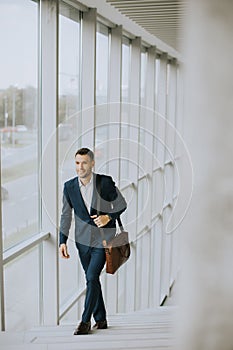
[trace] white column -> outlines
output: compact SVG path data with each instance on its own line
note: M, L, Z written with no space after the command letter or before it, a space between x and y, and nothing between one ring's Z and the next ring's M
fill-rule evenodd
M129 158L130 162L129 167L129 179L136 185L136 189L133 189L133 199L128 209L128 221L131 223L127 226L130 233L130 237L132 240L136 240L137 224L137 191L138 171L137 167L139 155L138 148L138 136L139 116L140 94L140 73L141 51L141 38L132 39L131 50L131 60L129 88L130 102L131 103L129 112L130 116L130 128L129 137L130 141L129 150ZM132 255L130 259L131 260L127 266L129 275L128 286L128 292L126 298L126 304L129 312L130 311L134 310L136 305L136 278L137 272L140 268L140 261L136 262L136 250L132 248Z
M177 349L204 350L228 350L233 348L233 280L232 276L233 256L232 250L233 244L233 167L232 163L233 145L232 133L233 127L233 100L232 96L233 86L233 71L232 67L233 47L232 35L233 31L233 2L226 0L191 0L187 23L186 52L185 62L187 74L185 78L188 95L185 105L185 139L191 152L195 178L195 185L192 199L192 203L182 228L183 234L183 263L182 286L180 293L182 309L182 315L180 325L180 343Z
M165 181L166 179L165 188L166 197L165 201L172 204L173 198L173 182L174 172L175 150L175 137L176 129L175 131L176 118L176 114L177 82L177 71L176 62L172 61L169 65L168 89L167 106L167 119L166 128L165 147L166 145L165 154L165 160L168 164L165 168Z
M179 132L182 136L183 134L183 122L182 122L184 117L183 112L183 81L182 67L181 65L177 63L177 76L176 83L177 81L176 90L177 90L176 97L176 111L175 124L175 128L177 132L175 135L174 146L174 151L175 161L177 165L179 164L180 160L181 152L179 139L178 134ZM178 189L179 183L178 185L179 180L177 172L175 168L174 175L174 182L173 186L174 186L173 190L175 197L178 193Z
M166 88L167 66L167 54L163 54L158 57L159 67L157 70L157 78L156 76L157 84L157 100L155 106L155 125L154 132L156 140L155 141L155 148L154 152L157 160L157 165L154 164L154 168L161 167L161 169L155 173L156 185L156 200L154 204L156 213L162 213L163 204L164 200L164 175L163 171L164 163L164 157L165 155L163 142L165 141L165 129L166 107Z
M110 48L109 87L109 95L108 99L109 105L109 121L110 123L109 136L110 140L112 139L116 141L110 143L109 152L109 160L114 159L116 160L114 162L110 162L109 167L109 172L116 180L119 179L119 160L118 160L120 153L120 144L119 140L120 134L120 120L121 104L120 106L121 98L121 65L122 43L122 26L118 26L111 29L111 44Z
M135 124L136 128L130 128L130 139L134 140L138 140L138 128L139 124L140 100L140 77L141 55L141 38L137 38L132 40L131 49L131 58L130 78L129 87L130 91L129 93L130 97L129 99L131 104L130 113L130 126ZM130 159L137 162L138 156L138 152L137 145L133 144L130 148ZM130 177L133 182L137 183L137 173L130 166Z
M165 165L164 164L165 154L165 149L164 145L165 139L165 122L167 110L167 103L166 99L167 95L167 55L168 54L164 53L160 55L160 67L158 81L158 98L156 107L156 111L159 113L158 117L156 121L157 127L156 131L158 137L162 140L157 142L157 156L161 166Z
M108 144L109 168L109 172L116 182L120 181L119 180L119 170L120 164L119 160L120 152L120 120L121 104L120 106L121 98L121 63L122 41L122 25L111 29L111 36L109 76L109 123L110 121L109 136L110 140ZM118 279L122 280L124 278L124 274L122 270L121 270L119 275L113 276L108 275L106 280L107 284L106 286L107 290L107 309L110 315L117 311L118 289L118 285L120 284L119 288L125 288L125 284L118 283ZM123 294L126 292L123 290Z
M160 57L160 66L158 80L158 97L156 107L156 111L158 114L156 120L156 134L157 138L156 155L158 160L158 164L164 169L165 158L166 130L167 106L167 54L163 53ZM162 203L162 208L157 208L161 210L161 216L159 220L162 221L157 225L162 225L162 229L159 237L157 237L157 244L159 244L159 248L161 256L157 258L160 259L159 266L160 264L160 281L159 302L161 303L164 299L168 293L168 286L167 282L168 276L168 271L167 266L169 266L169 258L170 258L167 254L167 239L164 233L165 229L163 213L163 207L165 203L165 192L164 175L164 171L161 177L161 181L160 185L156 187L157 201L156 205L161 205Z
M93 150L94 144L94 136L95 114L95 95L96 85L95 81L96 77L96 27L97 13L96 9L93 8L88 11L83 13L82 28L82 57L81 70L82 74L81 81L81 105L82 113L81 111L82 119L82 132L81 130L82 137L81 141L83 147L88 147Z
M165 166L164 170L165 190L165 203L171 205L166 208L164 219L164 236L166 243L166 254L165 260L166 270L166 286L167 294L169 294L170 287L174 281L175 275L175 271L172 267L173 262L173 254L175 257L175 251L173 250L176 246L175 242L176 238L176 232L169 233L172 228L173 221L171 219L171 215L175 201L173 200L174 194L174 174L175 170L174 166L175 158L175 132L176 110L176 99L177 93L176 89L177 85L177 78L176 61L172 59L169 63L169 67L167 95L167 117L165 141Z
M140 125L145 129L145 137L144 144L140 146L144 148L144 156L143 167L145 172L149 175L146 180L146 184L145 188L146 192L146 200L144 204L143 215L145 219L145 223L149 228L151 226L152 210L153 200L152 191L153 169L154 158L153 147L153 129L155 120L154 119L155 80L155 68L156 48L151 46L148 50L145 90L145 107L141 106L140 121ZM141 284L141 308L145 309L149 307L149 300L152 287L151 273L153 269L152 265L153 263L153 254L151 254L151 244L153 241L151 228L143 237L141 241L142 247L142 253L143 259L142 263ZM145 293L145 288L148 292Z
M144 155L145 153L145 159L143 164L145 172L149 174L148 183L149 181L149 192L151 195L152 183L152 177L154 160L156 159L153 148L154 137L153 132L155 121L154 105L155 101L155 68L156 48L152 47L148 49L147 71L146 75L145 98L145 104L146 108L141 107L141 111L142 111L140 120L141 126L145 129L146 135L144 144L145 150ZM151 206L152 196L150 195L147 205L147 209L145 210L146 220L150 226L152 213Z
M5 310L4 291L4 276L3 257L3 240L2 221L2 202L1 197L2 199L1 182L1 174L0 177L0 329L1 331L5 331ZM0 175L1 173L1 139L0 141Z
M58 272L58 241L57 237L58 225L58 158L57 135L57 111L58 105L57 101L58 87L58 14L58 1L54 0L50 1L41 1L41 64L40 73L41 79L40 83L41 99L41 104L40 113L42 120L41 124L42 136L41 183L42 209L42 231L48 231L52 234L50 240L44 243L43 256L43 318L46 325L58 323L59 309Z
M177 113L177 100L178 94L177 87L178 89L177 80L177 62L175 59L170 62L170 74L169 91L168 114L168 120L171 124L167 124L166 142L168 149L171 153L171 155L168 155L168 159L172 159L172 163L168 167L168 172L166 180L167 193L167 200L173 205L169 210L169 222L166 222L166 231L170 232L174 225L174 221L171 217L171 213L176 203L175 182L175 174L177 170L174 166L175 156L176 125ZM179 231L178 229L171 233L171 252L169 285L170 287L177 277L178 267L178 239Z

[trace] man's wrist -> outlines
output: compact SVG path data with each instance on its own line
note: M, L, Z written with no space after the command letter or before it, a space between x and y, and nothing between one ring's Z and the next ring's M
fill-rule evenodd
M112 219L112 217L108 214L105 215L108 217L109 221L113 220Z

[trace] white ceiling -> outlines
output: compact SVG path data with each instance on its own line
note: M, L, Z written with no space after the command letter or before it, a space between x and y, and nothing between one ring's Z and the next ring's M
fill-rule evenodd
M151 34L157 37L171 47L178 51L179 51L182 39L181 33L182 19L185 13L187 1L181 0L112 0L107 0L105 1L115 8L123 15L129 18L139 25Z
M179 29L182 24L181 19L184 13L188 0L119 0L63 0L74 5L82 11L88 11L89 8L96 8L99 19L107 19L106 25L114 27L116 25L121 25L126 36L134 38L137 37L141 37L143 45L156 47L157 52L166 52L169 58L175 58L179 61L183 61L183 57L180 50L179 44L180 40Z

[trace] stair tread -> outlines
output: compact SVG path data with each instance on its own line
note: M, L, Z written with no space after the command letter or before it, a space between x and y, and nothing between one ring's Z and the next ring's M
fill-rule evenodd
M173 321L175 312L175 308L170 307L162 309L148 310L125 314L110 315L108 318L109 328L105 330L92 330L89 335L77 336L73 336L73 331L78 324L66 324L58 326L47 326L35 327L29 331L21 332L4 332L0 333L0 346L4 345L4 350L56 350L72 350L115 349L125 349L125 348L137 350L148 349L170 349L174 342Z

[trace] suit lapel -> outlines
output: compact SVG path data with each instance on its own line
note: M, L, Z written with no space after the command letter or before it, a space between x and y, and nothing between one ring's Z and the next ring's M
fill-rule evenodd
M78 178L77 176L77 181L75 181L74 186L74 197L76 205L75 206L78 213L81 209L88 217L90 216L86 206L80 190Z
M97 206L97 197L96 184L96 180L97 174L93 173L93 192L91 205L91 209L90 211L91 215L92 215L96 214Z

